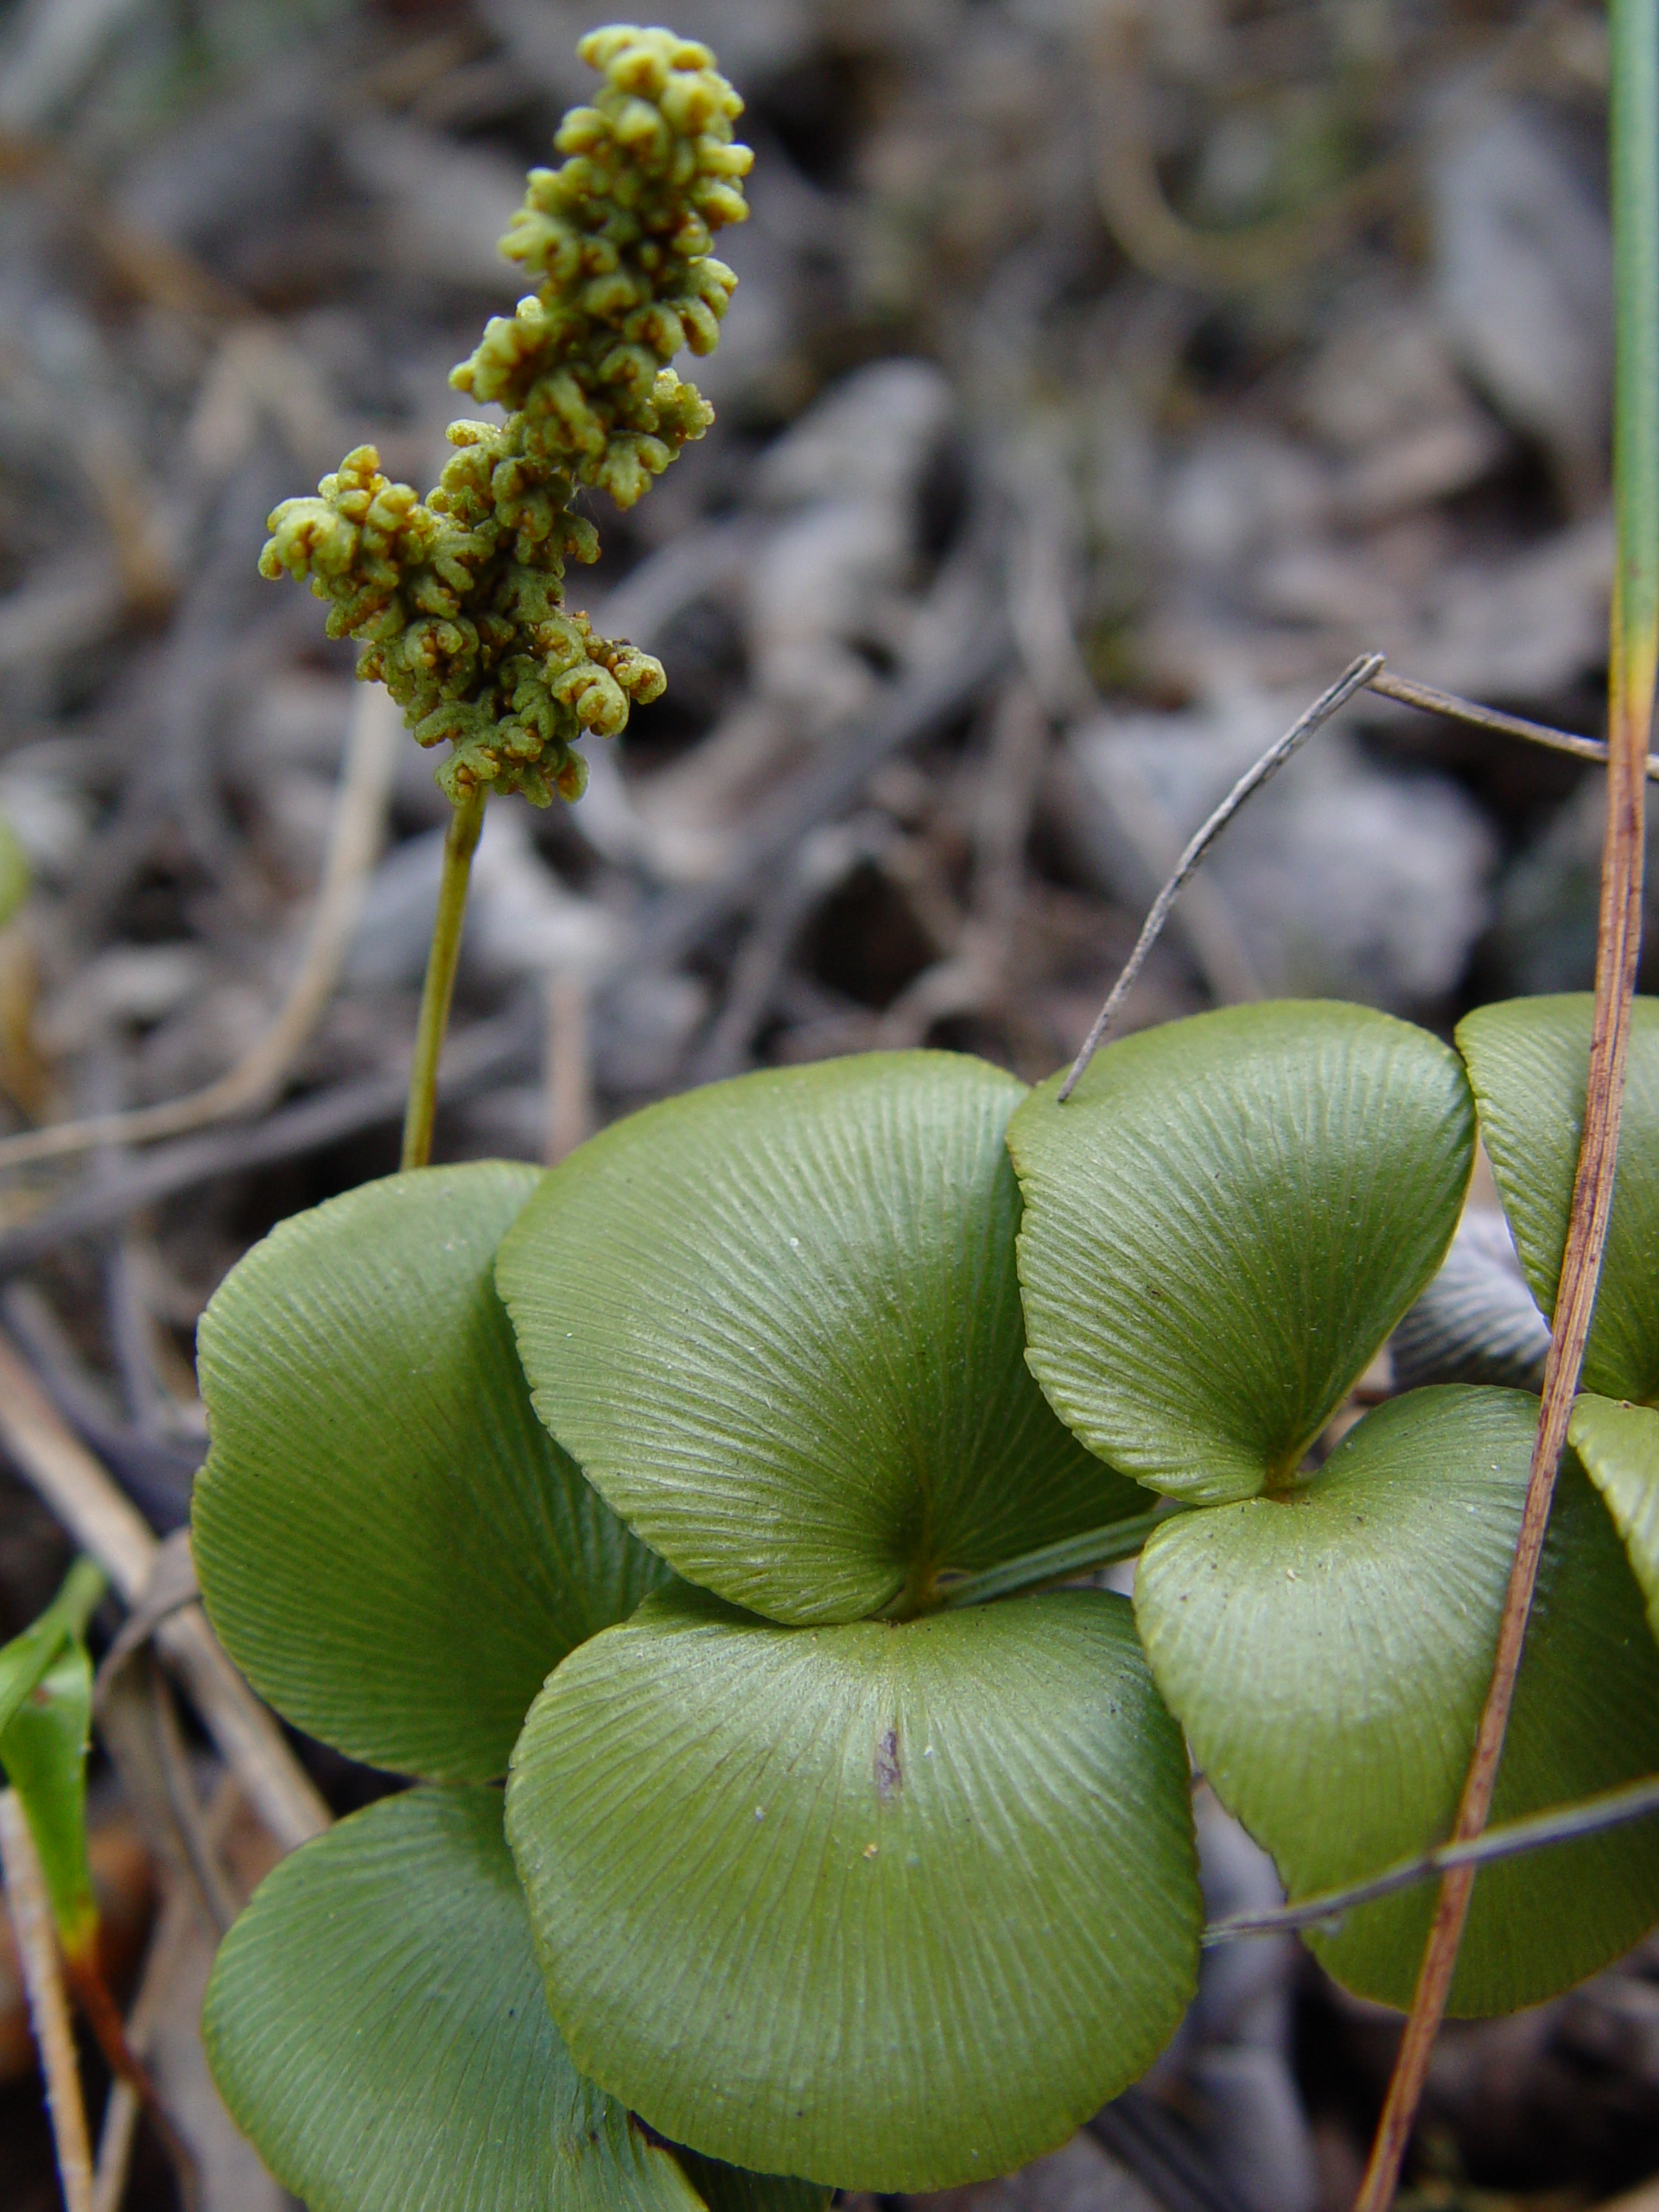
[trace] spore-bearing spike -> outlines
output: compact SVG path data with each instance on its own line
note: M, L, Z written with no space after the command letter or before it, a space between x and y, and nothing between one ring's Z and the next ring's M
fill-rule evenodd
M713 419L713 409L670 365L679 349L709 353L736 279L709 251L713 232L747 215L741 186L753 157L732 136L742 103L705 48L664 30L613 25L584 38L578 50L605 79L594 104L571 111L556 137L563 166L533 170L502 250L539 281L511 316L492 317L474 354L451 373L454 388L511 410L505 425L460 421L448 433L456 450L427 500L385 476L373 446L357 448L311 496L284 501L271 516L261 572L303 577L332 605L327 631L363 643L359 676L384 682L422 745L452 744L438 780L456 804L479 789L521 791L535 804L579 797L587 779L578 740L620 732L632 704L658 697L665 684L660 663L626 642L593 637L585 617L563 611L564 563L598 558L595 528L570 505L581 486L602 488L626 509Z

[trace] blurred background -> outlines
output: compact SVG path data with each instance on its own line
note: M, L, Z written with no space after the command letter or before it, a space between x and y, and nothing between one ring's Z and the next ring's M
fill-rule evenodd
M1603 161L1607 48L1598 7L1484 0L683 0L673 27L710 41L748 103L753 219L721 245L741 279L719 353L695 372L720 419L626 518L592 499L605 553L569 599L664 659L670 690L593 761L581 805L493 808L477 863L436 1154L552 1159L644 1100L753 1066L922 1043L976 1051L1036 1079L1074 1052L1177 851L1231 781L1353 656L1579 733L1599 733L1612 538L1606 495L1611 289ZM392 1166L447 807L307 594L256 574L267 512L364 441L422 489L442 465L449 371L518 289L495 242L587 74L573 54L596 0L29 0L0 12L0 1319L67 1425L162 1533L181 1525L204 1434L191 1354L200 1306L245 1247L280 1217ZM1284 991L1363 999L1442 1030L1481 999L1589 984L1603 790L1593 770L1360 696L1230 830L1133 995L1131 1024ZM1053 2160L969 2196L1014 2212L1337 2212L1351 2195L1396 2030L1332 1988L1288 1938L1212 1953L1198 2006L1158 2074ZM1594 2206L1659 2171L1659 1952L1533 2014L1443 2038L1418 2150L1417 2207ZM99 1771L99 1861L124 1991L149 1956L150 2057L202 2170L206 2212L274 2212L284 2202L216 2108L194 2031L211 1937L163 1903L169 1878L112 1777ZM0 2204L39 2212L58 2202L14 1960L0 1937ZM27 1487L0 1475L0 1636L32 1618L65 1567L68 1543ZM1272 1870L1201 1796L1212 1910L1274 1901ZM245 1891L276 1847L234 1803L221 1821L226 1878ZM29 1130L187 1101L52 1160ZM141 2130L124 2202L155 2212L175 2202L167 2164ZM337 1810L373 1794L376 1779L305 1750Z

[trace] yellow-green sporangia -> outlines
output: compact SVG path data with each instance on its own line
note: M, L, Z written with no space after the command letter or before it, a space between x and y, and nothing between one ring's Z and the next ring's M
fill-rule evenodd
M604 640L564 604L564 563L597 558L595 528L574 505L579 486L600 486L626 508L714 417L707 402L669 365L680 348L710 353L736 278L709 251L713 233L747 215L741 184L753 156L732 135L742 103L704 47L664 30L613 26L589 34L578 51L604 78L594 105L571 111L556 137L562 167L533 170L501 250L538 280L512 316L492 318L474 353L451 373L456 389L511 410L505 425L461 420L447 434L457 449L427 499L383 474L374 447L357 448L311 496L285 500L271 516L262 572L304 577L332 605L327 630L363 642L359 677L384 682L423 746L452 743L438 779L454 803L485 787L523 793L538 805L581 796L587 768L575 745L585 733L616 736L633 703L658 697L665 684L660 663L623 640Z

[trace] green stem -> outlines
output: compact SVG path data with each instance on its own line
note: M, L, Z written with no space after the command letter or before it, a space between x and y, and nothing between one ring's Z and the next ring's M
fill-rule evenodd
M938 1609L955 1609L978 1605L1078 1575L1138 1554L1154 1529L1179 1510L1166 1502L1147 1511L1056 1542L985 1570L962 1577L939 1589L936 1602Z
M1614 0L1610 10L1611 192L1617 299L1614 427L1614 476L1618 547L1613 631L1612 720L1637 721L1645 734L1651 713L1659 640L1659 0Z
M17 1712L56 1662L68 1641L84 1638L87 1624L107 1590L107 1578L95 1561L85 1555L77 1558L53 1601L36 1620L0 1649L0 1738L3 1736Z
M429 1160L435 1108L438 1065L448 1017L459 957L472 859L480 836L487 787L480 785L455 806L445 838L442 879L417 1026L404 1123L401 1166L404 1170L424 1166Z
M62 1622L67 1631L77 1637L84 1637L90 1619L108 1590L108 1579L101 1567L92 1559L82 1554L74 1560L52 1604L51 1612Z

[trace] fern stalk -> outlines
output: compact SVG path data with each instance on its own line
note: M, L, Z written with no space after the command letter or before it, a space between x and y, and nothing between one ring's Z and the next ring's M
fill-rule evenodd
M429 1161L435 1111L438 1065L448 1022L459 958L472 861L480 832L488 786L480 785L455 804L445 835L438 902L423 988L406 1106L400 1166L404 1170L425 1166Z

